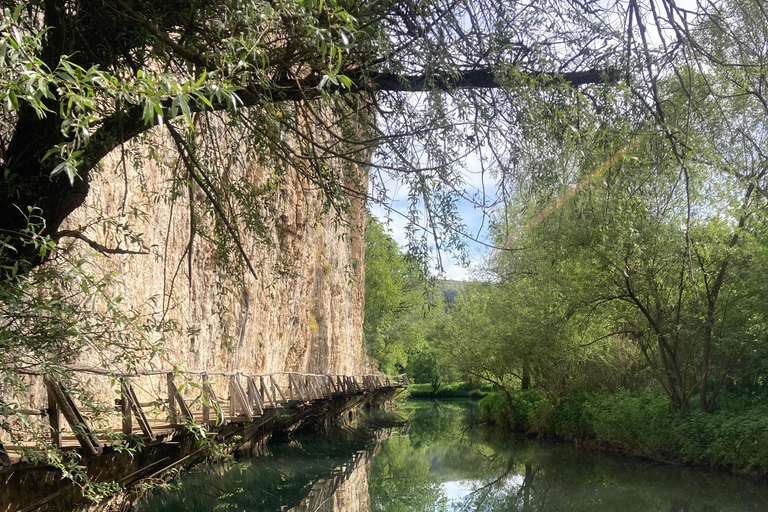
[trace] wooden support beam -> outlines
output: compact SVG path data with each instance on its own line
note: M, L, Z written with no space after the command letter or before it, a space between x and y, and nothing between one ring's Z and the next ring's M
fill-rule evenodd
M156 437L151 428L132 387L129 381L126 379L121 382L121 391L123 395L123 400L127 400L134 415L143 433L150 441L154 441Z
M301 378L300 374L297 379L294 374L290 373L288 374L289 380L289 395L291 400L295 400L308 401L308 399L302 390L302 385L300 384Z
M230 390L231 412L231 416L238 416L237 411L240 410L245 417L247 421L252 421L253 417L252 410L249 404L242 386L237 375L230 376Z
M307 379L308 386L314 394L313 398L318 399L324 398L317 385L316 376L308 376Z
M309 376L300 376L300 380L302 384L301 388L303 393L305 397L305 401L312 401L313 399L309 380Z
M279 394L283 402L287 402L286 398L283 392L280 387L276 382L273 375L270 375L270 378L272 386L272 393L274 398L275 396L275 392L276 390Z
M120 394L121 397L120 402L120 410L122 418L122 432L126 435L131 435L133 432L133 423L131 411L131 404L128 397L127 388L130 387L129 377L121 377L120 382L121 387Z
M51 428L52 442L56 447L61 447L62 443L61 422L61 412L57 401L56 401L54 393L47 391L48 410L47 411L48 415L50 428Z
M301 400L306 402L312 399L306 395L307 393L306 384L302 375L300 374L295 377L295 382L298 384L297 388L299 396Z
M309 394L308 385L306 379L304 379L302 375L299 375L297 380L299 384L298 388L301 399L306 402L310 402L312 399Z
M66 419L82 448L90 455L100 455L102 452L102 448L98 440L90 429L63 385L54 380L51 376L45 375L44 380L49 396L53 396L62 414Z
M327 376L322 376L317 378L318 379L322 388L324 398L331 398L332 396L331 385L329 380Z
M269 404L272 408L278 407L274 398L274 390L271 394L268 385L267 386L263 376L259 376L260 384L260 390L264 406L266 407L268 400Z
M216 426L223 425L225 421L224 413L220 402L215 393L215 392L208 379L208 374L204 373L202 376L202 385L203 393L201 400L203 407L203 422L210 422L210 412L213 407L216 415L215 424Z
M352 393L350 388L351 384L350 377L346 376L343 376L342 379L344 391L344 395L348 395Z
M171 421L174 423L178 423L179 415L177 412L177 405L182 417L183 416L194 423L194 417L181 394L178 390L173 381L174 373L170 372L167 375L167 379L169 402L169 410L171 417Z
M315 376L315 382L321 397L324 399L328 397L327 383L326 379L319 376Z
M333 397L334 393L338 393L338 389L335 383L334 382L333 376L329 375L327 375L328 384L329 392L329 397Z
M255 412L254 410L256 416L263 416L263 404L261 396L257 387L253 375L248 375L250 376L246 376L248 383L248 389L247 389L249 405L255 405Z
M202 418L204 422L210 421L210 396L207 391L206 387L208 380L208 375L204 373L201 375L202 387L203 392L201 396L202 414Z

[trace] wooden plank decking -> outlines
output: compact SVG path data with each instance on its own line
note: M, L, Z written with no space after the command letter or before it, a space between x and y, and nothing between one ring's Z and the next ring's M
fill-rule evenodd
M119 398L115 400L115 415L120 418L122 435L139 437L144 444L169 443L176 434L184 431L192 424L204 425L213 432L218 428L231 423L256 423L273 410L301 407L325 400L373 393L383 389L398 389L408 385L408 376L315 374L288 372L257 374L241 372L190 371L186 372L155 370L116 375L103 369L86 367L70 367L71 371L110 376L119 380ZM43 412L50 428L50 441L59 448L78 450L84 455L98 456L108 446L114 436L92 429L88 411L80 410L64 385L49 375L43 377L48 396L48 408ZM141 404L133 385L147 376L166 376L168 395L149 404ZM35 449L38 443L30 441L4 445L0 442L0 468L19 462L25 449ZM226 379L229 396L225 399L219 399L214 390L213 377ZM193 394L180 392L177 382L186 379L187 383L195 381L197 393ZM155 415L144 409L151 406Z

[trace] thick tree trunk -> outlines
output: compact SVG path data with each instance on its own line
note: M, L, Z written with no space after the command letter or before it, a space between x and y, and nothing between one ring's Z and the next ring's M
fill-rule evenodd
M523 365L521 383L521 390L527 390L531 388L530 366L529 357L525 356L523 359Z

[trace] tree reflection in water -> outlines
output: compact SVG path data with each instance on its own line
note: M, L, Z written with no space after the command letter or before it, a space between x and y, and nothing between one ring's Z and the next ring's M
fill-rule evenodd
M236 466L225 464L209 464L198 467L173 481L169 487L156 489L137 505L137 512L209 512L217 510L246 510L254 512L365 512L369 507L368 500L366 467L384 438L399 432L402 421L383 411L369 411L360 415L353 424L329 429L302 432L269 444L259 455L242 457Z
M500 512L579 512L588 510L592 512L735 512L764 510L768 499L768 489L759 483L713 471L666 466L624 457L579 450L567 445L541 442L518 437L506 438L477 424L476 407L464 402L413 402L406 405L405 412L411 424L410 438L392 438L383 442L369 469L369 488L372 510L376 512L423 511L430 510Z
M713 471L665 466L622 457L579 450L569 446L501 435L479 424L476 406L467 401L443 402L410 401L399 408L399 419L380 411L366 411L355 425L329 431L301 434L270 446L268 454L242 459L242 469L221 465L209 465L180 477L176 489L158 490L140 504L138 512L235 510L309 512L425 512L429 511L530 512L762 512L768 502L768 488L763 484Z

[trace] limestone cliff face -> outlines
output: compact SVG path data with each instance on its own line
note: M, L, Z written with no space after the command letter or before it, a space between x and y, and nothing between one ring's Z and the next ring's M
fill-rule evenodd
M362 352L362 332L364 289L364 206L357 201L345 213L323 213L323 195L297 173L281 176L277 187L271 181L273 174L246 157L232 158L228 179L250 180L260 203L260 219L264 224L261 238L244 234L241 244L255 266L256 278L245 270L239 280L224 277L223 269L238 254L219 255L215 244L192 232L213 226L214 214L204 208L205 200L202 190L173 181L184 172L169 138L156 133L153 139L156 162L139 158L140 166L131 165L117 151L102 162L103 170L93 181L86 205L71 216L67 229L84 229L85 236L102 246L138 249L140 244L130 243L130 237L139 235L149 254L119 254L96 258L105 271L118 270L120 283L117 287L127 306L175 325L164 341L165 356L147 360L145 367L168 367L174 365L191 370L241 370L253 372L299 371L317 373L360 373L369 366ZM72 255L94 252L84 241L73 239L69 250ZM358 176L345 176L350 185L365 188L364 171L357 169ZM80 362L97 364L95 356L85 355ZM140 145L132 150L140 153L147 150Z

